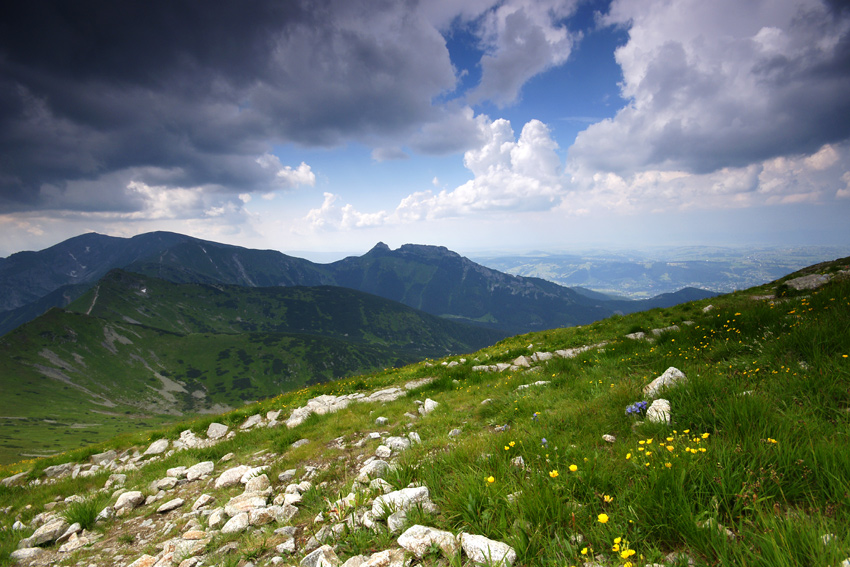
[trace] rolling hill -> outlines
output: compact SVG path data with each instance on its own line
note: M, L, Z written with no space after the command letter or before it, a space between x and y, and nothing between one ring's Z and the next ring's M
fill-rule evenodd
M184 415L221 411L309 385L455 352L469 352L503 338L504 334L431 316L395 302L353 290L332 286L268 288L197 284L179 284L115 269L64 310L56 308L0 338L0 390L0 445L16 454L53 452L124 431L173 420Z

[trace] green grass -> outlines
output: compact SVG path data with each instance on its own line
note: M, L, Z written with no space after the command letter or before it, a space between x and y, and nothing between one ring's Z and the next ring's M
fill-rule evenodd
M427 486L440 513L411 512L408 520L451 531L477 533L512 545L522 566L578 565L600 554L608 565L661 563L670 552L687 553L700 565L838 565L850 556L850 320L850 281L844 279L810 292L772 300L752 300L772 290L770 285L684 306L613 318L576 329L558 329L509 338L469 356L467 363L451 368L423 363L320 385L279 396L213 419L235 425L252 413L282 408L284 415L315 395L379 389L427 376L436 380L388 404L355 404L333 415L314 416L297 429L257 429L209 449L181 452L130 475L127 486L146 485L170 467L219 458L232 450L240 463L264 448L278 454L268 476L289 468L320 465L313 488L305 493L294 523L317 531L312 519L349 490L358 468L356 457L374 454L377 440L353 447L367 432L379 429L390 435L407 435L409 420L424 442L405 451L387 480L398 489L417 482ZM686 373L687 381L664 392L672 407L672 424L639 423L624 408L643 399L642 388L672 365ZM61 481L54 486L0 489L0 506L10 506L27 521L55 496L103 486L105 477ZM552 359L534 372L476 373L471 366L504 361L539 350L554 350L604 342L604 346L568 359ZM337 547L341 559L390 547L395 536L359 529L345 531ZM144 445L163 434L175 439L182 427L202 432L213 417L111 442L112 446ZM241 537L238 557L263 562L273 545L261 537ZM662 334L653 342L624 339L626 332L665 327L677 323L681 330ZM426 417L408 420L404 412L416 412L414 402L430 397L441 405ZM84 459L95 451L90 448L68 453L63 459ZM32 476L59 458L18 466L33 468ZM0 535L0 561L15 547ZM388 417L389 425L376 429L374 421L379 415ZM311 443L292 451L288 446L302 437ZM518 386L540 380L550 383L517 391ZM460 437L447 436L454 427L464 431ZM602 434L617 436L614 444L603 441ZM328 446L342 437L344 449ZM509 430L496 433L495 426L509 425ZM828 545L821 539L828 534L835 536Z

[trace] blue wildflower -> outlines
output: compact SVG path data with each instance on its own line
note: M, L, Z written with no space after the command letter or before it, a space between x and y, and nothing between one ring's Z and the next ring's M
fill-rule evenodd
M543 447L548 447L548 442L546 438L544 437L541 442Z

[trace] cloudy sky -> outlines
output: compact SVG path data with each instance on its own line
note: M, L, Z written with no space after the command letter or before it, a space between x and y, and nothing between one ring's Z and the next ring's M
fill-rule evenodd
M850 8L841 0L252 0L205 2L197 0L31 0L2 4L0 20L0 254L43 248L89 230L122 237L154 230L169 230L227 243L313 255L365 252L377 242L445 245L460 252L692 244L850 244Z

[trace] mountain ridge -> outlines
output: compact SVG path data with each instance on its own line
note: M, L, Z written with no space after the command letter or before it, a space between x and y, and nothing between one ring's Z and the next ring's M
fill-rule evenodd
M114 267L182 283L234 284L248 287L336 285L375 294L439 316L463 321L513 334L539 329L584 324L638 306L606 306L606 302L543 279L510 275L478 264L442 246L406 244L394 251L381 241L363 256L353 256L327 264L319 264L272 250L258 250L214 242L169 232L152 232L124 239L91 233L78 236L39 252L21 252L0 261L0 308L0 335L50 307L64 307ZM669 296L653 305L667 305L677 297Z

